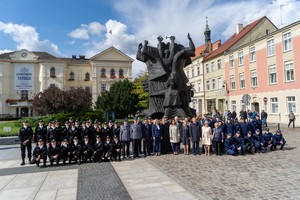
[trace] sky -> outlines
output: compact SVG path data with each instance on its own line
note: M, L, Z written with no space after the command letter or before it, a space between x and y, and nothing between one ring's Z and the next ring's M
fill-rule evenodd
M134 59L138 44L147 39L152 47L157 45L157 36L165 36L175 35L177 43L188 45L187 35L189 32L196 46L204 44L204 32L207 16L213 42L220 39L224 43L235 31L236 23L248 24L265 15L279 28L300 20L300 0L294 0L53 0L49 1L33 0L0 0L0 53L25 49L32 51L44 51L58 57L71 57L71 55L85 55L89 58L112 46L117 48ZM145 64L139 61L133 61L133 73L134 77L146 68Z

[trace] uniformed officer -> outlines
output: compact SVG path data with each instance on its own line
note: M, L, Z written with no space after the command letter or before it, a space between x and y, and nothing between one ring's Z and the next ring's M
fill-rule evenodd
M281 130L277 130L277 132L273 135L271 143L272 143L271 149L272 151L276 150L277 145L280 145L280 150L283 150L284 145L285 147L286 141L283 137L282 132Z
M32 163L37 165L38 168L41 160L42 158L43 160L43 166L42 164L41 168L45 168L46 167L47 153L47 146L45 145L43 140L41 139L38 140L38 144L35 148L33 152L33 159Z
M112 161L113 157L112 158L113 148L113 142L112 144L111 140L109 136L106 136L106 142L104 144L104 150L105 148L104 157L105 161Z
M271 145L271 142L273 135L269 130L268 126L266 129L265 127L265 133L263 134L264 146L265 150L267 150L268 145Z
M112 155L114 160L117 161L121 161L121 155L122 145L117 135L114 136L113 147L113 155Z
M126 154L127 158L130 158L130 127L128 123L128 120L126 119L124 119L124 122L122 126L121 124L120 131L120 140L122 143L122 154L124 160L125 157L125 147L126 149Z
M100 162L98 163L102 162L102 158L105 151L104 142L103 144L102 139L100 135L97 135L96 137L96 141L94 145L94 150L92 160L93 158L93 162Z
M85 136L85 137L82 143L82 161L83 163L88 162L90 162L91 164L92 160L93 150L93 146L91 142L89 140L88 136Z
M69 130L71 127L70 128L70 124L67 120L65 123L65 125L62 129L61 141L65 140L63 139L68 139L68 134Z
M70 160L74 160L76 164L77 162L79 166L81 163L81 157L82 147L80 142L79 141L78 137L74 137L73 142L73 144L71 146L71 151Z
M76 130L75 123L74 125L72 122L71 127L68 131L68 138L69 144L72 144L75 137L77 137L77 138L80 142L80 138L81 138L79 134L77 128Z
M236 150L233 139L231 135L231 133L227 133L227 136L224 143L225 151L228 155L236 155Z
M256 129L255 132L254 136L253 134L254 143L256 151L261 152L259 153L263 153L265 152L264 147L264 142L263 137L259 129Z
M37 145L39 139L41 139L45 142L43 143L46 143L47 132L47 128L48 127L44 126L44 122L43 120L39 120L38 122L38 126L35 129L34 137L34 141L36 144Z
M136 157L140 157L139 155L139 151L140 147L139 147L142 136L142 127L141 122L140 124L137 117L135 117L134 120L134 125L133 123L130 127L130 137L133 141L133 155L134 159Z
M63 164L65 164L68 159L70 164L71 162L71 158L70 160L71 152L71 146L69 144L67 139L64 139L62 142L62 143L60 147L60 156L63 161Z
M53 162L56 162L56 165L59 165L60 155L60 146L58 145L56 140L54 138L51 142L51 145L49 145L48 150L48 155L51 167L52 165L53 167Z
M236 150L239 155L245 155L246 147L244 143L244 141L239 131L237 131L233 139Z
M58 138L54 138L57 142L59 145L61 142L63 137L62 133L62 129L58 120L55 120L55 133L57 137Z
M47 138L47 143L49 143L50 145L51 140L56 139L54 140L59 141L60 137L61 136L57 134L60 132L56 131L55 121L52 121L51 124L50 128L48 129Z
M20 129L19 131L19 135L18 137L20 142L21 154L22 160L21 165L25 165L25 153L27 147L27 154L29 161L29 163L31 163L31 159L32 155L31 151L32 151L32 144L33 131L31 127L29 125L27 120L26 119L23 123L23 125Z
M255 150L254 139L253 139L251 131L248 131L247 135L248 136L244 137L244 143L246 147L247 152L251 154L254 154L255 152Z

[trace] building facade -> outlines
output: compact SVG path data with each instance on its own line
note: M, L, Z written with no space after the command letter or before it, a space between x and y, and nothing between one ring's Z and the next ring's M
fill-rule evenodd
M35 95L50 87L59 87L60 89L67 90L74 88L81 87L91 92L93 97L93 104L96 100L98 95L109 89L114 82L127 78L132 81L132 65L133 59L128 56L114 47L111 47L88 59L83 56L77 56L73 55L72 58L59 58L44 52L32 52L25 49L0 55L0 115L10 115L22 117L33 116L35 111L32 107L32 100Z

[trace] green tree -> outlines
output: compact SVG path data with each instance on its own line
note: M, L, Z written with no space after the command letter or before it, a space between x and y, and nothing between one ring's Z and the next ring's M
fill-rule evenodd
M132 93L136 95L137 95L138 101L137 105L136 103L136 108L141 111L142 110L147 109L149 106L149 93L146 91L145 90L143 86L148 79L148 75L147 73L143 73L143 74L138 75L138 77L134 80Z
M129 115L130 114L135 114L137 111L136 105L137 103L137 95L133 94L132 95L133 83L131 82L127 79L124 79L126 80L116 82L111 85L110 90L98 96L97 100L95 103L95 109L98 109L106 111L108 110L115 111L117 117L125 117Z

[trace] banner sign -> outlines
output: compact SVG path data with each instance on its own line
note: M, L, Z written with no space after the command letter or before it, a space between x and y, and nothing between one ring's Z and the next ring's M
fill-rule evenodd
M32 64L15 64L15 68L14 81L15 90L19 90L20 91L25 90L29 91L34 90L34 65Z

